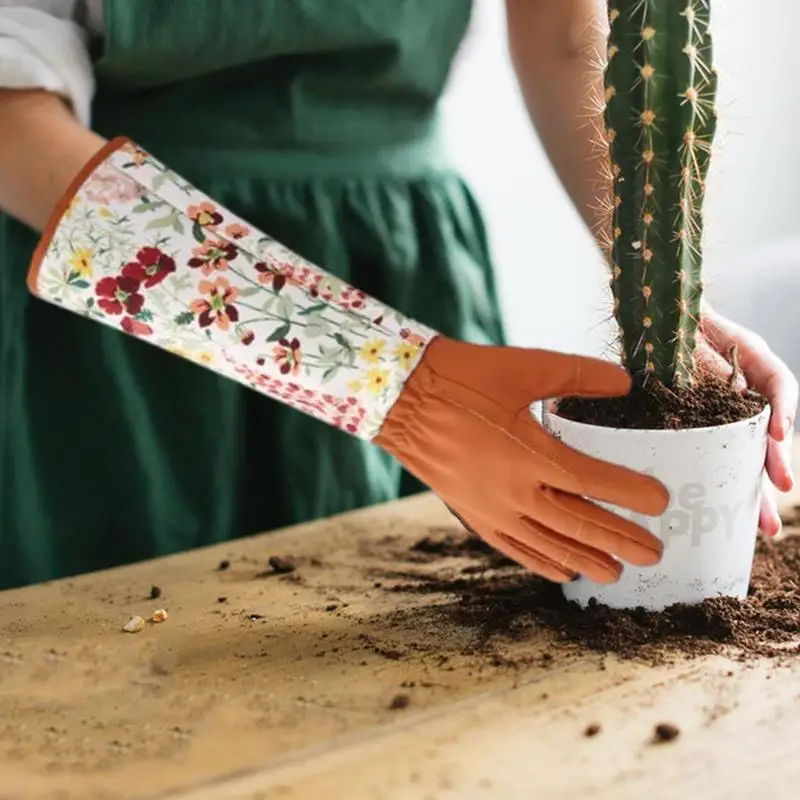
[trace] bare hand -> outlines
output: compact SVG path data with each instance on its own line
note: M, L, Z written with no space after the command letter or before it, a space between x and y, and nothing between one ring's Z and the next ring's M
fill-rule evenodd
M733 368L723 355L729 353L733 344L737 347L739 367L743 374L736 383L739 389L748 386L766 397L771 405L768 445L765 465L766 471L759 524L760 531L767 536L774 536L781 532L781 522L778 510L775 489L784 492L791 490L795 481L791 463L794 423L798 402L798 382L785 363L773 353L762 337L726 318L704 304L701 325L701 336L698 342L698 355L702 363L724 376L730 376Z

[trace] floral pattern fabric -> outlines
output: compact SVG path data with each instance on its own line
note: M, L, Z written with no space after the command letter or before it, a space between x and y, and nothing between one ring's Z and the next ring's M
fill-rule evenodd
M359 437L373 439L436 332L386 306L307 261L212 200L129 140L123 140L85 179L61 217L43 256L34 291L44 300L116 328L204 366Z

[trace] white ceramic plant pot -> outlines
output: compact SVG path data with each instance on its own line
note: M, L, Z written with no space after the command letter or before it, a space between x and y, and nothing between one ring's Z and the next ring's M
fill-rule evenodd
M670 490L670 504L661 517L646 517L611 505L605 507L646 527L664 542L663 556L658 566L642 568L625 565L619 582L603 586L582 578L564 585L564 596L585 606L591 598L612 608L645 608L656 611L676 603L696 604L710 597L725 596L743 598L747 595L757 534L761 490L770 406L753 418L720 426L680 430L641 430L609 428L581 423L561 417L545 406L542 416L544 427L566 444L586 454L655 476Z

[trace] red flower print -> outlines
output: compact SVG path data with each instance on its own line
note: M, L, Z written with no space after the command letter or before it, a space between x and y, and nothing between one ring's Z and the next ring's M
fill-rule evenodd
M241 332L240 336L240 340L243 345L251 345L255 338L255 335L253 331L249 329L246 329Z
M142 322L127 316L121 320L121 326L123 330L129 334L137 336L146 336L153 333L153 329L148 325Z
M144 304L144 298L139 292L140 282L133 278L124 276L104 278L97 282L95 289L98 300L98 306L108 314L117 315L124 311L128 314L135 315L140 312Z
M159 284L170 274L175 272L176 266L173 259L156 247L142 247L136 255L136 260L127 264L122 271L123 276L139 281L147 290Z
M254 266L255 270L259 273L258 278L259 283L266 285L271 284L275 292L280 292L283 287L286 283L286 276L280 273L264 262L257 262Z
M190 219L202 226L212 230L223 221L223 217L211 202L205 201L197 205L189 205L186 212Z
M228 269L230 263L238 254L238 248L233 244L224 240L209 240L192 250L193 258L189 259L188 266L192 268L201 268L204 275L209 275L216 270L223 271Z
M232 304L238 297L239 292L235 287L231 287L226 279L218 278L214 281L199 281L199 291L206 296L195 300L191 303L191 310L198 315L198 324L202 327L207 327L214 323L222 330L228 330L231 322L236 323L239 318L238 309Z
M291 340L281 339L273 350L273 360L275 364L279 366L279 370L282 375L287 375L289 374L296 375L299 371L302 358L299 339L295 338Z

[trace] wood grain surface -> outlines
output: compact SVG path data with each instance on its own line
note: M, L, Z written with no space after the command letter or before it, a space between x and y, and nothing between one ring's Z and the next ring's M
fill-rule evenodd
M442 596L393 594L375 586L396 577L399 553L429 531L456 528L440 502L427 495L275 533L127 567L0 594L0 799L153 798L413 800L460 798L708 798L799 797L800 671L795 663L741 662L715 657L658 667L563 651L547 637L502 645L504 655L550 653L554 659L517 668L469 650L472 632L427 612ZM132 614L148 618L158 607L168 610L168 619L130 635L121 629ZM298 569L291 574L263 576L269 557L294 556ZM676 723L682 734L672 743L653 745L653 726L662 722ZM595 738L582 735L591 722L603 726ZM408 707L391 708L398 693L408 697ZM160 587L163 596L149 600L152 585Z

